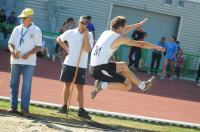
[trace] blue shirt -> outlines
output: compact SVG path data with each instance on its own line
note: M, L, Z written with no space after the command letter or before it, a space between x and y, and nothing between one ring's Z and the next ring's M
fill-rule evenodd
M157 41L156 44L157 45L161 47L166 48L166 43L164 41L164 43L160 41ZM161 54L162 54L162 51L160 51L154 50L154 52Z
M172 59L172 57L178 50L178 48L177 43L173 42L170 42L166 44L166 49L165 47L166 51L165 59L171 59L175 61L176 60L176 56L175 55Z
M95 29L94 25L90 22L89 22L87 26L87 27L89 31L89 32L93 32Z
M8 17L7 22L8 24L15 25L17 22L17 18L14 16L12 15Z

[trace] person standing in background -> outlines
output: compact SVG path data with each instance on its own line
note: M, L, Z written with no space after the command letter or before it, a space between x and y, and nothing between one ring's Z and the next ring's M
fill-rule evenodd
M0 14L0 22L1 24L6 22L6 18L5 11L4 9L1 9ZM7 37L7 34L6 27L0 27L1 32L4 34L4 39L8 38Z
M7 23L11 25L16 25L17 23L17 19L16 14L13 10L10 15L7 19Z
M177 37L173 36L170 38L170 42L166 44L166 53L164 62L163 67L162 75L160 79L162 80L164 79L166 75L167 65L170 64L171 75L170 78L171 81L174 80L174 65L177 60L176 55L177 55L178 47L176 42L176 38Z
M180 47L177 53L177 57L176 70L176 74L178 79L180 76L181 69L183 68L185 60L185 55L184 57L183 51Z
M134 68L138 70L139 63L142 53L142 49L139 47L131 46L131 48L129 54L129 67L133 67L132 66L134 63ZM132 39L135 40L139 41L140 40L144 40L145 34L144 36L144 32L142 28L143 27L139 27L133 32L132 37ZM135 52L135 60L132 59L132 57Z
M59 31L60 35L61 34L68 30L73 29L74 29L75 25L75 22L73 18L71 17L69 17L63 24ZM56 57L58 57L61 64L63 63L64 59L67 54L60 46L59 44L56 44L55 48L55 52L56 54L52 56L52 60L54 61ZM50 58L49 56L48 58Z
M88 26L87 24L88 31L93 33L93 38L95 41L95 26L94 26L92 22L91 24L92 17L91 16L87 16L88 22Z
M7 27L6 30L6 35L10 34L12 32L13 28L12 26L16 26L18 24L17 21L17 19L16 14L13 10L10 15L7 19L7 24L12 25L11 27Z
M200 64L199 62L199 67L197 71L197 75L196 80L197 84L196 84L199 88L200 86L200 81L199 83L200 77Z
M60 31L60 33L64 33L66 31L70 29L74 29L75 25L75 22L73 18L71 17L69 17L65 22L61 28Z
M159 65L160 67L160 63L162 56L162 52L155 50L153 50L152 55L151 68L150 72L152 73L150 74L155 74L156 75L158 71ZM164 48L165 48L166 44L166 38L164 37L162 37L161 40L156 43L156 45L160 46ZM156 67L154 70L154 66L156 62Z
M2 9L0 11L0 23L2 23L6 22L6 18L5 11L6 10Z

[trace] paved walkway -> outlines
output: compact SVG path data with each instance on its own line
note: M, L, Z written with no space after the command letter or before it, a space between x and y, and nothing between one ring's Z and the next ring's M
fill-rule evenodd
M134 86L131 91L122 91L112 90L108 89L102 92L97 96L95 100L90 100L90 94L92 87L93 83L93 79L87 74L87 82L84 88L85 100L85 106L86 108L102 110L106 111L123 113L127 114L144 116L158 118L187 122L196 123L200 124L200 88L195 87L195 83L191 81L180 80L170 81L166 79L161 81L157 78L154 86L148 93L144 93L140 92L138 88ZM37 62L36 72L33 78L32 94L31 99L32 100L45 102L58 104L62 104L61 97L62 90L63 84L58 80L59 78L61 66L57 62L47 61L49 60L39 58ZM9 53L2 50L0 50L0 96L9 96ZM143 73L137 73L137 76L142 79L149 79L150 75ZM75 95L76 91L74 89L74 95L72 99L71 106L78 106Z

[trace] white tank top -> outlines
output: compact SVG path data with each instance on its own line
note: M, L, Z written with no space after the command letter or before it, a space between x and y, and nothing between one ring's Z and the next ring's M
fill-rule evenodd
M119 37L122 35L118 33L112 33L111 30L106 30L108 31L104 31L101 35L93 49L91 55L90 65L93 66L95 66L103 64L107 64L109 59L110 59L111 56L116 49L111 49L111 45L115 39L116 40Z

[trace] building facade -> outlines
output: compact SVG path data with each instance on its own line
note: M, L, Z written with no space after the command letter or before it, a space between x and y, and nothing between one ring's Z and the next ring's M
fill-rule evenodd
M35 23L40 26L41 29L50 31L57 32L59 27L67 17L73 17L77 19L82 15L88 15L92 16L92 22L95 26L97 39L103 31L109 28L109 23L112 18L119 15L126 16L128 24L136 23L146 17L150 18L148 21L143 27L144 31L148 33L148 38L147 36L146 41L154 43L158 40L163 36L169 39L169 37L173 35L177 36L178 40L181 46L185 53L196 55L200 54L200 0L33 0L16 0L13 5L13 0L0 0L1 5L0 8L5 8L8 4L12 4L9 10L16 9L18 13L22 8L27 7L33 8L36 14L35 16ZM195 69L199 58L197 57L191 57L190 66L191 69ZM146 61L146 65L149 65L151 58L151 51L148 51ZM122 55L127 56L127 49L125 49ZM128 36L132 35L130 33ZM126 57L123 58L126 60Z

